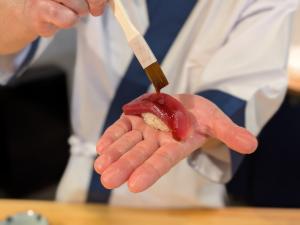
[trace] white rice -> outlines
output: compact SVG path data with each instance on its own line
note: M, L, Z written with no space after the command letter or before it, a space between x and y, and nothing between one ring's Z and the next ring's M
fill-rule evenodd
M168 131L166 132L170 131L170 130L166 124L159 118L153 114L151 113L142 113L142 116L145 122L145 123L154 128L162 131Z

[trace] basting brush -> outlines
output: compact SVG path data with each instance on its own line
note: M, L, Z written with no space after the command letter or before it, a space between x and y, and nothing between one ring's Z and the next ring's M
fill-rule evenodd
M149 46L146 42L144 38L132 23L123 6L120 0L109 0L109 3L112 9L114 15L121 26L125 34L127 40L136 57L143 68L149 79L155 88L156 92L160 92L162 88L168 85L168 81L161 68L161 67Z

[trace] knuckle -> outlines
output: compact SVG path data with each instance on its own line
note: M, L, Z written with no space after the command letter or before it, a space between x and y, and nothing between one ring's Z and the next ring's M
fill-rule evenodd
M66 21L64 21L62 22L61 27L61 28L65 28L65 29L73 27L76 23L76 20L74 19Z
M55 24L57 27L62 28L68 28L72 27L76 23L78 18L76 14L71 10L65 7L59 7L55 4L48 4L45 6L46 14L47 15L43 15L44 12L42 10L39 15L49 21L45 21Z
M53 25L44 23L41 23L36 25L37 28L36 28L39 35L43 37L49 37L53 36L56 32L57 30Z
M89 12L89 8L86 1L84 0L76 0L72 3L74 4L73 8L75 9L73 9L78 15L83 16L87 15Z
M121 120L119 121L123 123L125 128L127 129L125 130L131 130L132 128L132 127L131 123L129 119L125 117L121 117L120 119Z
M125 152L126 154L126 148L125 150L122 143L116 143L114 144L108 148L109 149L105 152L103 152L113 158L117 158L121 157Z
M101 0L89 0L88 2L90 10L90 13L94 16L99 16L103 14L105 6L106 6L107 1Z
M122 159L123 153L119 151L116 148L115 150L108 153L107 154L105 157L110 160L108 161L111 163L116 163L120 162L121 157Z
M147 157L148 159L148 156L152 153L151 144L152 143L146 143L148 142L144 141L140 143L139 143L137 147L137 151L138 151L140 156L142 156L145 161Z
M125 162L127 168L131 171L133 171L138 165L137 160L135 158L131 157L132 158L127 157L127 158L123 160L126 160L126 164Z
M142 162L148 159L150 155L149 150L147 147L148 146L143 145L139 145L137 148L134 156L138 154L139 157ZM137 152L139 153L136 153Z
M128 131L128 129L121 123L116 123L115 125L108 128L105 133L109 136L113 138L113 139L117 139L118 138Z
M68 28L72 27L76 24L77 20L77 16L71 11L69 10L61 13L63 14L59 16L61 17L59 17L61 22L61 28Z
M48 8L48 13L51 18L57 18L59 16L59 12L56 7L52 6L54 5L49 5Z
M159 151L156 153L158 157L164 161L168 166L172 166L176 161L177 160L173 158L168 151Z
M120 146L116 145L115 145L111 147L110 148L110 149L102 155L106 155L103 157L109 158L114 160L120 158L123 154L123 152L119 149L121 149Z
M108 129L105 133L105 134L109 139L113 140L118 139L121 135L122 131L118 130L120 129L115 129L111 127L112 128L108 128Z
M128 130L126 125L123 123L120 122L116 124L117 128L121 130L123 132L127 131Z
M114 151L110 151L108 152L103 153L105 154L100 155L98 159L100 160L98 161L105 161L107 164L107 162L112 163L117 159L118 155L114 154Z
M156 177L160 177L164 174L155 166L153 166L155 165L151 163L146 161L144 164L144 165L146 169L146 171L147 169L149 173L154 173Z
M128 136L135 140L138 139L136 140L141 140L143 137L142 132L138 130L132 130L132 131L128 133Z
M114 126L116 127L111 127L107 130L110 132L111 132L116 129L117 130L121 131L119 132L124 132L125 130L124 126L120 123L118 123Z
M139 144L138 149L140 152L145 153L146 153L148 148L149 148L148 144L145 142L143 142Z

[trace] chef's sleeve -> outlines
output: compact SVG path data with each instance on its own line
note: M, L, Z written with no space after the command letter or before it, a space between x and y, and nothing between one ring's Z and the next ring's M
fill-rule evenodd
M31 64L37 59L46 48L49 44L51 42L52 38L38 38L35 40L23 49L21 50L17 53L9 55L0 55L0 85L4 85L8 84L12 82L20 76L26 69Z
M244 10L221 47L213 55L204 69L201 77L202 83L197 90L192 90L197 94L206 98L212 101L232 119L235 123L246 128L257 136L263 127L279 108L285 96L287 85L287 76L286 71L293 13L297 8L299 2L295 0L277 1L254 1ZM212 141L191 155L188 160L189 164L198 172L213 181L225 183L229 181L237 170L244 156L229 149L223 144L217 141Z

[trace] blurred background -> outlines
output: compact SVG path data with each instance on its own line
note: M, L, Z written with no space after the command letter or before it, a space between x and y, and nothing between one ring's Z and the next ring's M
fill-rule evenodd
M23 76L10 86L0 87L0 184L0 198L54 199L55 189L65 168L69 154L67 140L70 134L69 113L69 99L70 87L75 56L75 46L76 38L74 30L68 30L58 34L41 58L30 67ZM227 185L228 195L228 204L233 205L242 205L280 207L300 207L300 73L300 12L298 12L295 19L289 65L289 89L283 104L277 113L263 130L259 137L260 146L257 152L246 157L233 180Z

